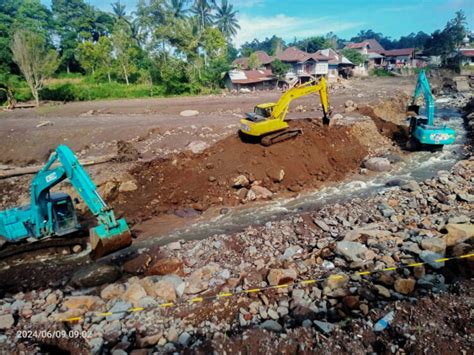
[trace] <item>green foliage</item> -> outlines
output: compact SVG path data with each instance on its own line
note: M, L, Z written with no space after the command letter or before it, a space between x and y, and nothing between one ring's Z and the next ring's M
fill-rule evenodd
M319 36L315 36L317 37L311 37L304 39L300 41L295 41L291 46L295 46L300 49L309 53L313 53L321 49L323 49L331 47L331 42L327 41L325 37Z
M281 60L277 59L271 63L272 72L275 77L279 80L282 80L288 72L291 67L289 64L283 63Z
M261 65L261 64L256 54L257 53L251 53L248 59L248 65L249 69L258 69Z
M370 70L370 75L375 76L381 77L385 77L392 76L392 74L386 70L382 68L374 68Z
M217 27L227 39L230 39L237 34L237 30L240 29L237 18L236 18L238 11L233 11L233 5L229 4L227 0L221 0L221 5L216 5L216 14L214 15L215 23Z
M341 54L351 61L353 64L357 65L364 64L366 60L366 56L365 56L355 49L346 48L341 50Z
M282 51L287 47L283 39L274 35L270 38L266 38L265 40L261 41L255 39L251 42L247 42L242 45L240 50L242 55L247 57L251 55L251 53L255 52L260 50L265 52L270 55L275 55Z

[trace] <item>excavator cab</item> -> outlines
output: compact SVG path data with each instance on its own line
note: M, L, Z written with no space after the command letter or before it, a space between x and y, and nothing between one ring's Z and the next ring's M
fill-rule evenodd
M248 113L246 115L247 119L253 122L256 122L263 121L271 117L274 108L276 104L274 103L268 103L264 104L260 104L256 106L255 105L254 112Z
M49 206L51 206L52 224L53 230L55 235L60 236L67 235L73 233L77 231L81 228L79 223L77 217L73 203L72 199L67 194L61 193L51 193L48 203Z

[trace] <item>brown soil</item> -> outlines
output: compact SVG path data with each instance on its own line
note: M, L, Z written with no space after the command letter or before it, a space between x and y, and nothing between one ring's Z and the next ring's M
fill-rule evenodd
M235 205L241 203L236 189L232 187L234 179L239 175L244 175L275 193L298 192L304 189L320 187L323 182L341 180L349 173L358 168L367 151L349 132L349 128L340 126L324 127L317 122L309 120L290 121L290 126L303 128L303 135L291 140L279 143L269 147L264 147L259 144L245 143L235 134L224 139L200 154L180 153L165 159L157 159L151 162L139 164L131 172L138 182L139 190L119 195L113 205L127 216L128 220L135 222L144 220L152 216L188 208L199 211L206 210L209 206L222 205ZM269 177L281 169L285 172L284 179L278 184Z

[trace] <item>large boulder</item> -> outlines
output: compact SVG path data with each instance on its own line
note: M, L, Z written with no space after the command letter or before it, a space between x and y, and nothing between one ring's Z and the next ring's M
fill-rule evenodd
M112 283L119 279L121 276L121 271L117 266L105 264L93 264L78 270L76 273L74 273L71 279L71 284L78 287L83 287L85 288L99 286L103 284Z
M446 229L448 233L444 237L447 247L456 245L456 244L464 242L468 240L474 236L474 224L455 224L451 223L446 225Z
M391 165L390 161L386 158L376 157L372 158L370 158L364 162L364 166L371 171L380 172L390 171L391 169Z
M297 274L295 270L291 269L271 269L267 277L269 284L272 286L289 283L293 282L297 277Z
M368 250L366 246L362 244L357 242L345 241L341 241L336 244L336 252L342 255L349 261L362 261L366 259L366 254Z

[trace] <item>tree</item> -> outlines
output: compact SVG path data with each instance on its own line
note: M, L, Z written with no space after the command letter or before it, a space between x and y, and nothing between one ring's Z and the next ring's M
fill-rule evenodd
M188 0L170 0L167 4L167 9L170 13L173 18L180 19L185 19L189 10L186 7L187 2L188 4Z
M272 72L273 74L277 79L276 87L278 87L279 82L284 79L291 67L289 64L284 63L280 60L279 59L275 59L271 64Z
M293 46L295 46L300 49L309 53L313 53L321 49L325 49L326 48L331 47L331 44L327 42L325 38L321 36L315 36L317 37L312 37L306 38L300 41L293 43Z
M229 4L227 0L221 0L221 5L216 5L216 14L214 15L215 23L220 30L228 40L229 40L237 34L237 30L240 29L236 16L238 11L233 11L233 5Z
M119 19L126 20L127 16L126 11L126 6L125 4L121 4L120 0L119 0L114 3L111 4L112 8L112 10L116 18Z
M249 69L258 69L261 65L261 64L256 54L257 53L253 53L249 56L248 61L248 65Z
M351 61L353 64L358 65L364 64L366 60L366 57L358 51L354 49L346 48L341 50L341 54Z
M15 62L19 67L29 86L37 106L39 106L39 92L43 87L44 81L52 75L59 65L58 56L56 51L48 48L43 37L30 31L20 30L14 34L13 40L11 48L13 54L13 58Z
M119 20L116 24L113 31L112 36L112 41L115 51L116 57L122 71L123 77L127 85L130 84L129 80L130 74L136 70L136 68L133 62L134 57L137 55L137 48L131 37L131 31L129 26L127 22L123 20Z
M191 10L194 13L198 20L199 29L202 30L206 27L210 26L212 23L212 11L213 9L208 0L195 0Z
M270 55L276 55L280 53L284 48L285 50L286 45L283 39L274 35L270 38L266 38L262 41L255 39L251 42L247 42L242 45L240 51L243 56L250 56L253 52L261 50L265 52Z

